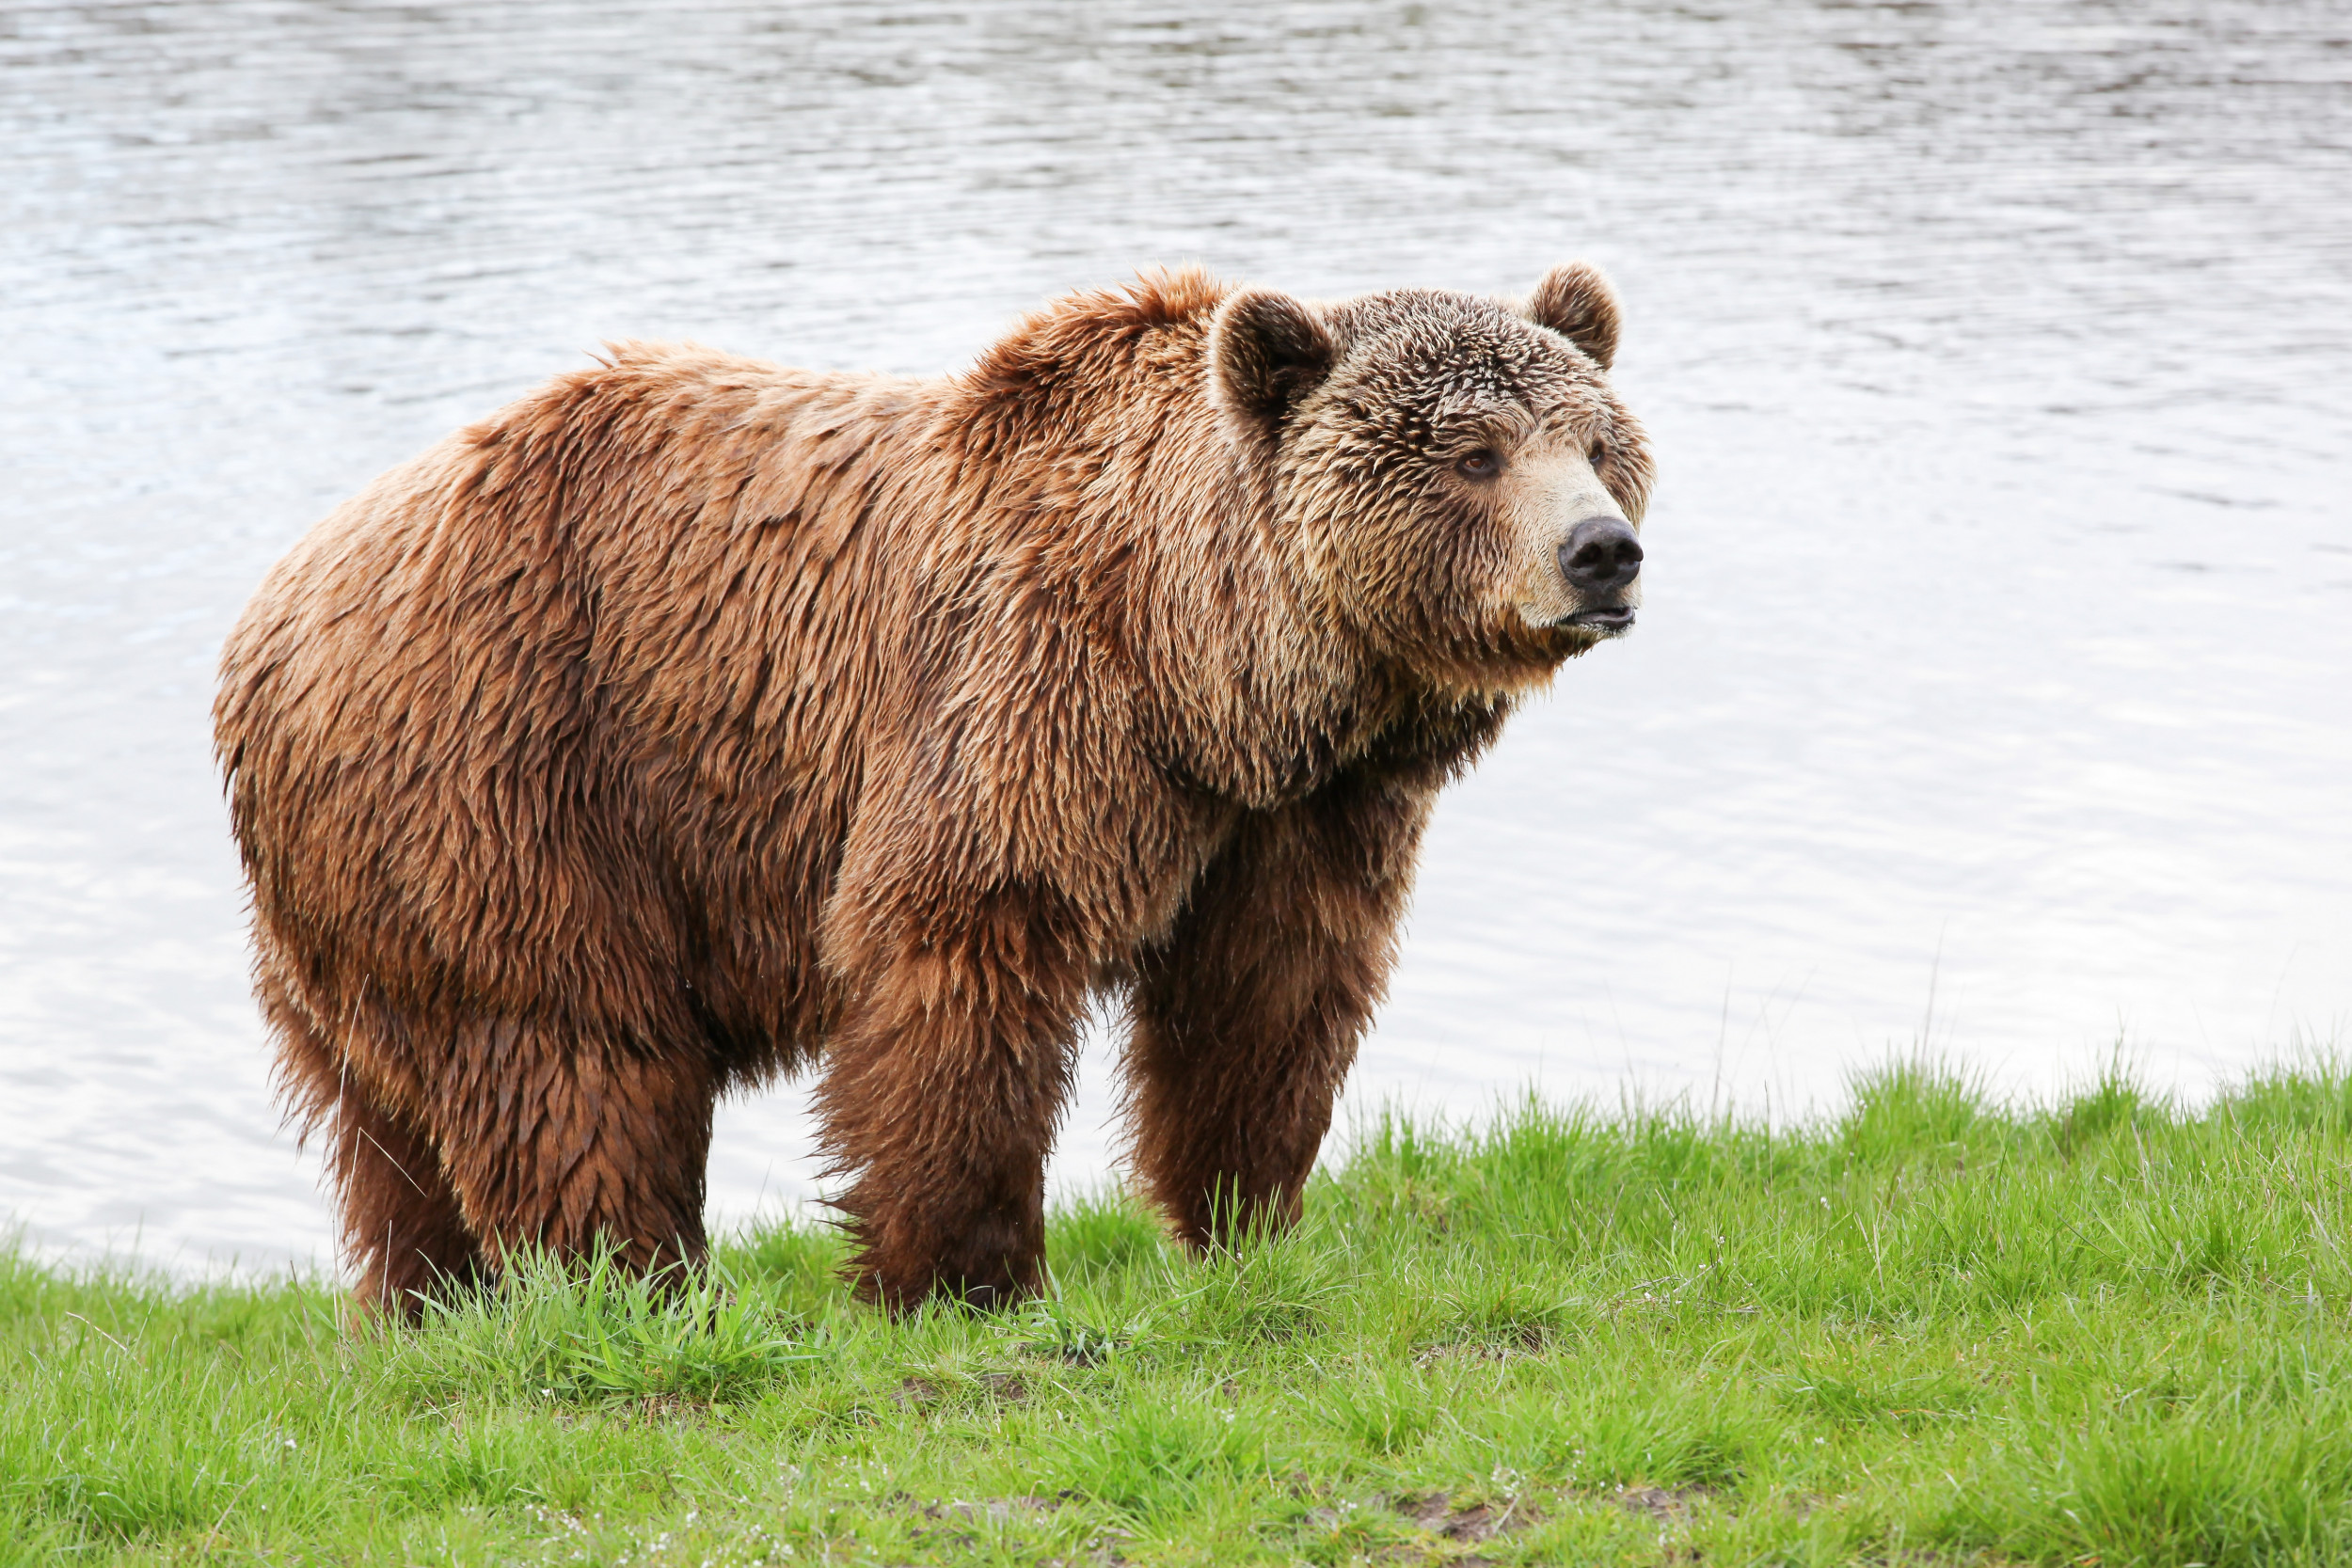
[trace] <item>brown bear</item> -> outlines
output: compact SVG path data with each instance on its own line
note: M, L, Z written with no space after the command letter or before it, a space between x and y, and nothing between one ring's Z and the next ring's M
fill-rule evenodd
M1199 1246L1294 1219L1339 1087L1385 983L1432 800L1562 662L1631 625L1650 465L1642 432L1607 386L1619 307L1596 270L1569 265L1521 303L1413 289L1318 305L1182 271L1054 303L954 375L930 380L793 370L689 346L626 344L444 441L330 515L271 572L226 643L215 734L254 906L257 981L294 1116L329 1137L329 1167L363 1300L413 1314L421 1291L495 1275L503 1248L619 1246L635 1268L697 1259L714 1098L823 1059L819 1114L864 1295L900 1309L936 1293L996 1304L1041 1283L1042 1171L1091 1001L1123 1002L1134 1171L1182 1238Z

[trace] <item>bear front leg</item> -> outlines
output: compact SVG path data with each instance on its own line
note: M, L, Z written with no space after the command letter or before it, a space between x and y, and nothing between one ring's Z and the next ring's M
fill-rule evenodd
M1343 779L1312 798L1275 812L1250 815L1202 876L1167 941L1140 955L1126 1069L1136 1171L1182 1240L1199 1248L1229 1244L1256 1227L1287 1227L1299 1216L1301 1193L1330 1121L1334 1101L1394 963L1394 933L1409 895L1414 859L1433 792L1381 779Z
M833 1174L853 1178L836 1203L857 1244L851 1265L859 1297L902 1313L936 1293L991 1308L1037 1291L1043 1284L1043 1177L1045 1162L1071 1081L1076 1031L1085 1003L1086 974L1066 912L1051 897L1001 895L975 899L950 914L946 898L930 899L923 918L897 927L921 931L901 946L879 947L850 972L850 1003L825 1048L825 1076L817 1096Z
M421 1319L423 1299L462 1291L480 1284L487 1272L477 1240L463 1222L458 1200L431 1146L405 1119L382 1106L356 1085L346 1086L326 1112L332 1129L328 1173L338 1196L345 1255L359 1272L354 1298L368 1310L412 1323Z
M644 1272L700 1263L707 1253L703 1212L716 1085L700 1041L647 1046L537 1021L472 1019L457 1025L453 1054L428 1090L431 1131L469 1226L494 1264L516 1247L544 1249L574 1259L610 1245L624 1268Z
M358 1023L349 1022L339 1038L319 1021L338 1011L307 1001L272 933L264 927L257 932L257 990L278 1051L279 1086L306 1137L323 1131L329 1141L325 1171L336 1197L344 1259L358 1275L354 1299L366 1311L410 1322L419 1320L426 1297L469 1290L487 1276L487 1264L430 1138L353 1062L355 1052L364 1063L373 1043Z

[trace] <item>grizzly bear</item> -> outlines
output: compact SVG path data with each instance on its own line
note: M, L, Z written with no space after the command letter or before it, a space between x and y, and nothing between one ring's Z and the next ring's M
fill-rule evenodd
M1342 1082L1385 983L1432 800L1560 664L1632 624L1650 464L1642 431L1608 387L1619 306L1597 271L1567 265L1520 303L1414 288L1320 305L1184 271L1063 299L1023 322L963 372L931 380L796 370L683 345L621 344L393 470L320 523L268 576L225 645L215 734L254 910L257 981L292 1116L321 1132L362 1300L413 1315L424 1291L495 1276L506 1248L616 1246L640 1270L697 1258L715 1097L822 1061L818 1104L862 1295L901 1310L935 1294L1001 1304L1041 1285L1044 1160L1068 1090L1077 1027L1098 998L1123 1006L1133 1171L1182 1240L1202 1248L1294 1219Z

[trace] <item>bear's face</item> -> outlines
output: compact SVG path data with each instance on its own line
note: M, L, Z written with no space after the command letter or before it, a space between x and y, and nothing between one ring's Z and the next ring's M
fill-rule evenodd
M1248 292L1225 302L1211 338L1217 394L1250 461L1273 465L1274 531L1323 610L1381 656L1409 665L1438 686L1471 693L1509 689L1541 679L1563 659L1630 627L1638 606L1641 548L1635 532L1650 483L1644 433L1609 389L1604 373L1614 348L1617 309L1606 283L1588 267L1556 270L1523 309L1464 294L1404 290L1318 309L1280 295Z

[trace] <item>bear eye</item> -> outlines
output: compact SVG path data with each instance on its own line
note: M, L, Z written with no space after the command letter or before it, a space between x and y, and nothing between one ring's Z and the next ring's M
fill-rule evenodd
M1596 437L1589 445L1587 454L1589 463L1596 467L1599 467L1606 457L1608 450L1605 440Z
M1496 477L1503 468L1503 458L1500 452L1490 448L1480 448L1462 455L1455 463L1456 469L1467 477L1483 480Z

